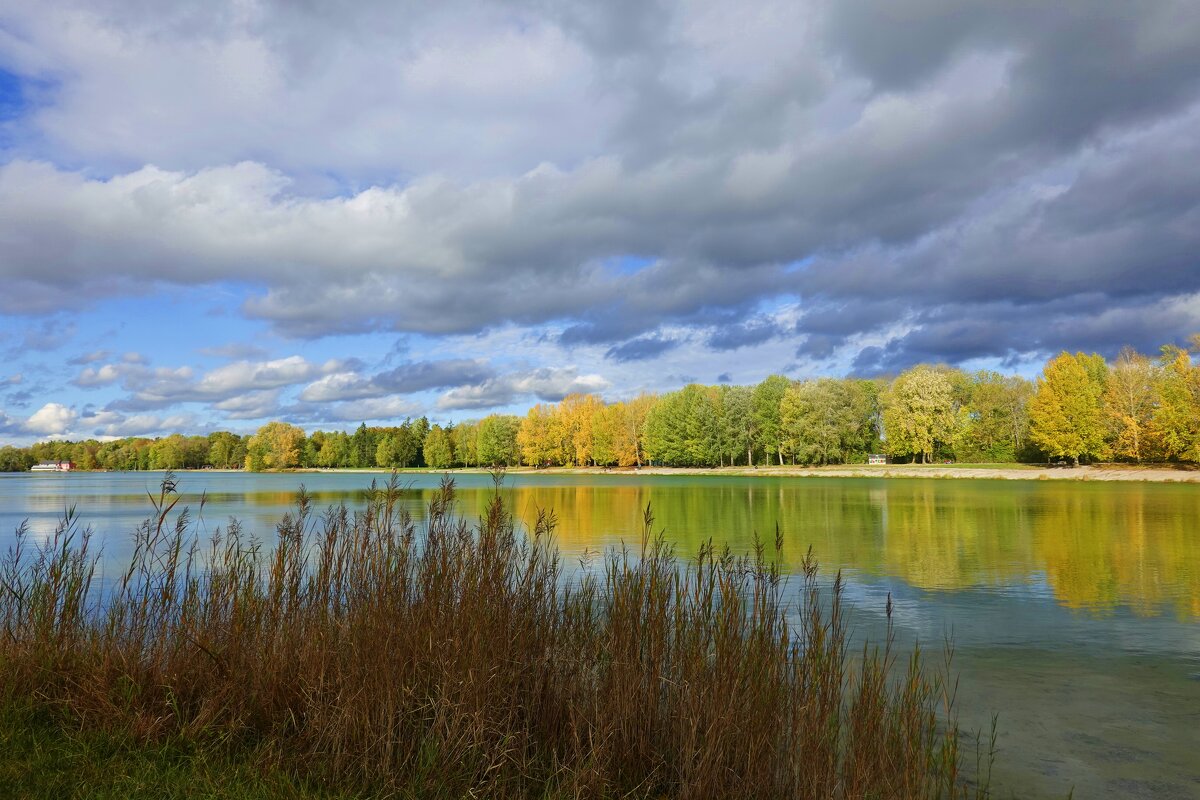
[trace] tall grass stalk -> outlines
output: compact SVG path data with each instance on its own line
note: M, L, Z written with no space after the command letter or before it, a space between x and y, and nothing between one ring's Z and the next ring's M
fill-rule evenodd
M918 798L984 796L987 789L964 779L950 683L926 670L917 652L901 667L891 638L851 659L840 578L822 589L811 556L790 589L776 559L782 537L740 556L708 545L690 562L678 559L646 513L640 547L612 550L582 574L564 570L552 538L557 520L543 511L527 531L517 525L498 492L474 525L458 515L453 482L444 481L419 528L404 509L396 480L373 490L357 513L340 506L318 513L303 491L268 549L233 523L202 542L187 510L174 514L177 487L169 477L155 501L154 515L136 531L132 561L121 577L101 588L90 535L70 512L48 543L34 548L24 528L0 566L0 676L4 696L59 710L76 724L153 742L172 741L260 754L266 764L330 786L386 795L431 797Z

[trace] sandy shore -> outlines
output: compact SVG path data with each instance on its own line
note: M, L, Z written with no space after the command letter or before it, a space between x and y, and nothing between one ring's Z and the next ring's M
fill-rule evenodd
M926 465L896 464L892 465L846 465L823 467L783 467L669 468L665 467L619 468L583 468L557 467L535 470L525 467L508 469L510 475L525 474L630 475L698 475L759 477L923 478L958 479L1121 481L1200 483L1200 469L1175 468L1163 466L1106 465L1071 467L1049 467L1037 465ZM452 473L486 473L487 470L471 468L447 470L406 470L402 472ZM296 471L329 472L388 472L388 470L352 470L316 468Z
M1027 465L966 466L946 465L904 465L848 465L824 467L769 467L750 469L744 467L722 468L670 468L644 467L639 470L626 469L610 470L591 468L554 468L537 471L542 473L589 474L710 475L778 477L926 478L1035 480L1185 482L1200 483L1200 470L1179 469L1168 467L1139 467L1131 465L1113 465L1066 467L1047 467Z

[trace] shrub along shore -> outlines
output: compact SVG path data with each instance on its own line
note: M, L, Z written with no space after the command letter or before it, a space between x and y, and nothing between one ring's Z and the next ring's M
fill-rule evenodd
M684 563L658 535L648 508L640 547L609 552L581 572L565 572L552 542L556 519L545 511L530 531L519 532L499 493L474 526L460 518L449 479L433 499L420 530L402 509L397 478L371 493L362 510L332 509L318 516L303 493L269 548L234 524L200 541L168 475L151 518L136 531L133 560L124 574L101 582L88 534L69 513L50 542L38 546L22 531L0 568L0 738L15 743L0 759L0 786L21 787L10 760L37 761L29 736L45 735L67 752L105 752L158 780L178 770L177 796L188 796L189 775L221 797L219 766L251 796L826 798L980 797L986 795L986 767L965 756L952 705L957 684L916 652L900 654L889 639L851 656L840 579L823 584L811 559L791 584L777 569L778 536L742 557L708 547ZM34 727L14 738L10 728L32 721Z

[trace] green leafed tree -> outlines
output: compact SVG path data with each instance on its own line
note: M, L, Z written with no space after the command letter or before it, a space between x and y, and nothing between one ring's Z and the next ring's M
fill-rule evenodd
M400 466L398 451L397 433L390 432L375 437L377 442L375 457L375 464L382 468L392 468Z
M151 448L151 463L153 469L172 470L182 469L184 465L184 451L183 446L184 440L182 435L175 434L157 440Z
M822 464L860 462L878 445L877 424L878 413L877 394L874 382L854 379L839 380L825 378L794 385L787 390L781 403L781 412L785 451L801 464Z
M452 434L456 462L467 467L479 465L478 446L479 425L478 421L465 421L455 425Z
M731 465L735 464L738 458L745 456L747 466L753 466L753 448L757 432L753 411L753 387L744 386L723 387L722 405L723 409L722 424L724 428L722 441L728 448L728 453Z
M520 422L516 416L493 414L480 421L478 436L478 457L481 464L488 466L516 466L520 460L520 453L517 438Z
M451 435L439 425L434 423L425 437L423 447L423 455L426 466L435 469L446 469L454 464L454 458Z
M377 446L373 432L363 422L350 438L352 462L347 466L362 468L369 467L376 465Z
M679 391L663 395L651 407L646 419L645 434L646 455L655 463L671 466L706 466L719 463L719 420L715 406L717 389L691 383Z
M783 445L784 441L781 412L781 403L784 395L792 382L783 375L770 375L755 387L752 396L752 414L754 421L757 448L770 460L777 459L779 464L783 464Z
M244 464L246 455L246 444L244 439L236 434L222 431L209 434L209 464L219 469L235 469L240 467Z
M965 420L955 444L955 455L958 460L973 462L1009 462L1017 460L1022 454L1028 430L1028 402L1033 393L1032 384L1018 376L1005 376L993 371L980 371L968 376Z
M36 463L36 459L29 451L10 446L0 447L0 472L18 472L27 471Z

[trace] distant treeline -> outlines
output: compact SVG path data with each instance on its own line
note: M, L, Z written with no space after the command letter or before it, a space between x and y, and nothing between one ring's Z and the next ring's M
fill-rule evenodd
M968 372L944 366L919 365L891 379L825 378L797 382L776 374L753 386L691 384L677 391L608 404L591 394L572 394L556 404L537 404L523 417L499 414L443 427L423 417L394 427L359 427L354 433L317 431L310 435L288 422L271 422L246 438L233 433L77 442L42 442L27 448L0 447L0 470L23 470L40 461L71 460L81 469L280 468L388 468L510 465L547 466L752 466L774 464L818 465L863 462L874 452L905 461L1007 462L1056 460L1200 461L1200 372L1186 349L1165 345L1156 359L1127 349L1111 364L1098 354L1062 353L1049 361L1036 382L991 371Z

